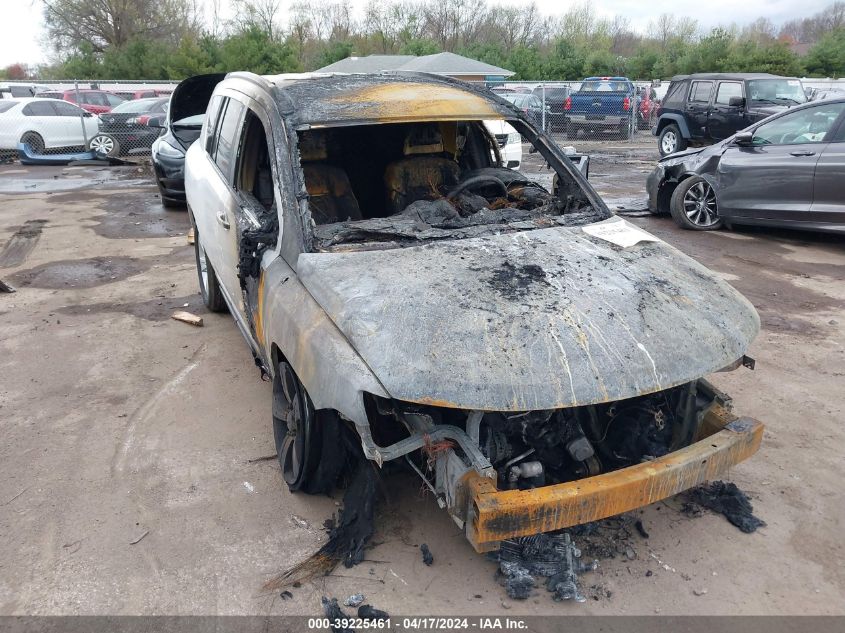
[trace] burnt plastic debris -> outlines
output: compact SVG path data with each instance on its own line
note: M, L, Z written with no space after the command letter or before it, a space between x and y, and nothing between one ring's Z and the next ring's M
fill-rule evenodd
M508 596L513 599L520 600L527 599L530 595L532 590L536 585L535 578L530 574L526 568L515 562L504 561L500 561L500 571L504 577L504 585Z
M357 607L363 603L365 599L365 595L360 593L358 594L354 594L346 598L344 602L344 606Z
M390 616L387 612L375 608L368 604L364 604L359 607L357 612L360 619L372 622L379 622L388 620Z
M331 626L331 623L339 621L348 621L349 617L339 606L336 598L329 599L324 596L321 599L323 611L330 624L330 627L333 633L355 633L354 629Z
M429 546L424 543L420 545L420 550L422 555L422 559L425 565L430 566L433 564L433 555L430 550Z
M766 525L764 521L753 515L753 507L747 495L743 492L732 482L715 481L692 489L687 493L691 501L714 512L723 514L728 521L745 533L751 533Z
M645 539L649 539L649 534L645 529L642 520L639 519L635 521L635 528L641 537Z
M376 487L378 474L373 464L362 457L355 468L355 472L344 496L343 505L338 518L331 529L328 541L313 555L267 582L263 587L268 590L275 590L322 575L329 575L342 560L347 569L363 561L365 547L374 531L373 519L377 495Z
M578 602L586 601L578 589L578 574L596 569L598 562L584 563L580 560L581 554L568 533L561 534L542 534L503 541L499 555L500 569L508 595L513 599L527 599L536 583L535 576L547 577L546 587L555 600L574 600Z

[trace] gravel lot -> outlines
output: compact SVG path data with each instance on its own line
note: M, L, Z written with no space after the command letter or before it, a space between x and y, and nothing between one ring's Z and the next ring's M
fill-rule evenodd
M139 168L68 168L0 166L0 277L19 289L0 298L0 614L320 614L320 597L365 593L370 603L393 614L845 614L845 572L843 467L845 382L845 248L840 238L772 230L696 233L680 231L668 218L636 217L630 219L713 269L744 293L759 310L764 329L750 351L758 368L713 376L714 383L734 397L735 410L768 424L761 452L730 475L752 498L756 514L769 524L754 534L742 534L721 516L686 517L676 499L649 507L640 515L650 538L633 535L623 550L581 580L591 598L586 604L554 603L542 588L524 604L509 600L494 578L495 564L475 554L458 529L410 475L391 478L378 514L376 538L365 563L293 589L290 600L261 591L263 581L314 551L325 538L321 524L337 510L339 499L288 494L274 461L249 461L274 453L270 421L270 394L230 316L205 313L197 291L192 248L186 244L187 214L162 210L149 173ZM591 180L612 207L635 207L644 201L644 178L656 156L653 141L579 148L592 154ZM184 306L206 319L199 329L168 318ZM423 565L417 546L426 541L434 552L434 566Z

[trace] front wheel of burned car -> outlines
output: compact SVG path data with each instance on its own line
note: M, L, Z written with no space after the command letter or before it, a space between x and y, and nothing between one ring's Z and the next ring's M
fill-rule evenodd
M212 312L224 312L228 309L224 298L222 294L216 274L212 266L208 260L207 255L196 227L194 227L194 235L195 255L199 285L204 305Z
M317 494L331 492L346 464L346 447L345 437L336 413L332 411L316 412L306 390L288 363L282 361L277 364L273 384L273 398L272 407L273 431L277 455L283 477L290 491Z
M692 176L681 182L676 188L672 195L670 203L670 212L677 225L684 229L695 230L714 230L722 227L722 221L718 214L718 207L716 194L712 186L703 178L699 176Z

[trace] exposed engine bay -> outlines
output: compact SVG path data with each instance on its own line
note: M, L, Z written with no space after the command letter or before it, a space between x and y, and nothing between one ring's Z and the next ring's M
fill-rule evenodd
M448 501L448 470L454 471L456 464L446 466L437 464L447 451L453 452L467 468L493 469L498 490L518 489L524 490L577 480L653 460L692 443L707 410L716 402L723 404L727 398L702 379L662 391L620 401L547 411L505 412L470 412L377 399L371 401L371 422L374 440L381 445L397 443L402 435L429 434L420 450L407 458L415 471L426 480L429 487ZM452 434L438 431L451 428ZM480 465L476 458L483 455Z
M308 195L316 250L330 250L339 244L382 242L381 247L409 245L423 240L450 239L551 226L588 224L609 217L606 211L595 210L570 174L550 174L546 186L504 166L497 140L480 121L446 122L356 126L334 129L318 129L299 132L300 161Z

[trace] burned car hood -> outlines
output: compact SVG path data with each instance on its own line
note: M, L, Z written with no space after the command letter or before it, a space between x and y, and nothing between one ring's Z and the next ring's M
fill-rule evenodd
M752 305L727 283L681 252L621 219L612 219L582 227L561 227L442 242L408 248L338 253L307 253L298 257L299 278L395 399L447 407L503 411L547 409L618 400L684 383L725 367L742 356L759 329L759 319ZM649 240L625 247L612 242L637 232ZM587 232L607 231L605 238Z

